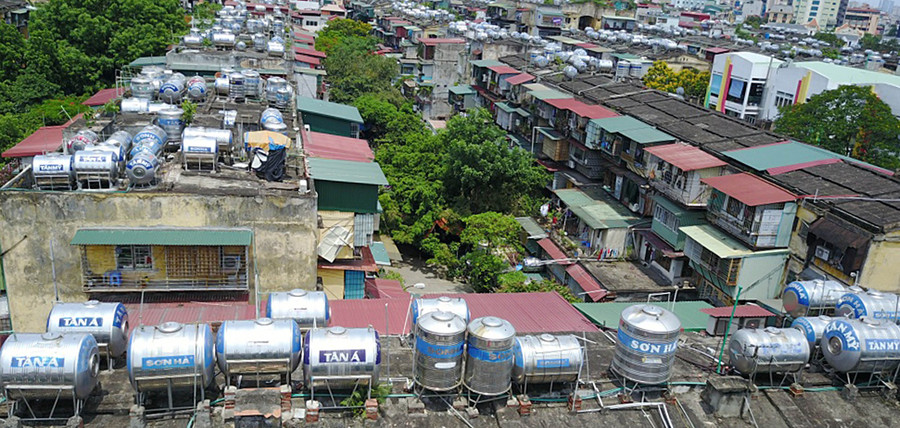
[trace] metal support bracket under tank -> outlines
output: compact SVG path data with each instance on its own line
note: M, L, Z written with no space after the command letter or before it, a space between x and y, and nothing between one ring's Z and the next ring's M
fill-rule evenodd
M20 420L39 421L49 422L52 421L64 421L70 418L79 416L85 401L76 398L73 388L52 387L58 390L49 411L46 415L41 415L40 411L42 406L34 406L31 404L39 404L38 400L29 401L21 392L40 388L33 386L25 386L7 385L4 391L7 397L12 396L19 396L9 408L8 417L17 416ZM59 409L60 400L66 398L62 393L67 390L71 395L72 401L72 413L61 416L56 416ZM24 410L28 414L20 416L15 414L22 410L20 405L24 405Z
M351 397L360 386L361 381L366 381L364 387L367 388L366 397L369 400L372 396L372 375L347 375L345 376L310 376L309 388L310 392L310 400L316 400L316 382L320 382L324 383L331 405L318 407L322 410L349 409L356 408L363 408L366 406L343 406L335 397L329 382L331 380L344 382L354 380L354 387L350 392ZM321 397L318 401L322 402Z
M173 377L153 376L135 378L135 383L139 383L142 381L152 381L165 380L167 383L167 387L164 393L166 400L166 405L161 407L150 408L146 405L150 402L149 398L158 396L161 393L153 392L135 392L136 403L145 408L144 415L148 418L158 418L178 414L193 413L196 408L196 404L206 399L206 392L200 383L201 374L197 374L182 376L180 377L193 377L194 387L192 393L192 399L189 404L182 406L175 405L177 399L175 391L172 384Z

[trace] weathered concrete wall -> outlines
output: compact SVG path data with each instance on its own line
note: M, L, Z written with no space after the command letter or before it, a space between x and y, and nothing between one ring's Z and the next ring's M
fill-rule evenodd
M54 298L49 246L52 242L61 301L84 301L87 296L82 292L80 248L69 245L77 229L85 227L140 227L157 226L180 227L244 227L253 230L255 239L255 263L259 270L260 293L301 288L314 289L316 279L316 261L317 211L315 198L284 195L246 196L221 196L149 192L113 193L0 191L0 242L4 251L10 250L3 258L13 327L18 332L42 332ZM251 274L251 299L253 299L253 278Z

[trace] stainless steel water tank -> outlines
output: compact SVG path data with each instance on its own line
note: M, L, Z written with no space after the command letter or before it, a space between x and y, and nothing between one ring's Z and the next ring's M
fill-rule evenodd
M865 316L871 317L875 319L885 319L895 321L897 320L898 301L898 296L894 294L881 292L873 290L863 293L856 293L850 292L843 295L839 300L836 306L836 315L853 318L861 318Z
M529 383L575 382L578 378L584 359L583 346L575 335L560 335L542 334L538 336L527 335L516 338L513 351L515 362L512 374L512 380L518 384Z
M472 320L468 325L467 330L468 334L465 372L463 383L472 392L483 395L498 395L507 392L511 385L511 377L514 361L512 348L515 340L515 329L508 321L495 317L489 316Z
M244 80L244 89L245 97L254 98L259 98L261 89L261 80L259 72L255 70L243 70Z
M465 320L450 312L435 311L426 314L416 323L415 332L415 368L414 379L416 383L427 389L438 391L444 391L454 389L459 386L462 378L463 358L467 326Z
M326 327L331 317L331 312L326 294L322 291L311 291L300 289L295 289L288 292L274 292L269 294L266 306L266 317L274 319L292 319L303 329Z
M272 108L268 108L263 111L261 115L260 124L265 127L268 124L280 124L284 123L283 115L279 110Z
M867 316L860 319L835 319L826 327L820 343L820 347L828 364L838 372L847 373L861 372L866 373L894 370L900 362L900 326L889 320L877 319Z
M200 76L193 76L187 80L187 89L186 89L188 97L193 101L202 101L206 96L207 87L207 83L204 77Z
M379 334L372 328L347 328L336 326L337 327L311 329L306 334L303 353L305 383L307 387L328 387L334 389L348 389L358 385L367 385L378 381L381 359L381 352Z
M167 134L169 142L181 140L180 139L185 125L183 117L184 111L178 107L170 107L162 110L157 113L157 123Z
M47 320L47 332L63 334L72 333L92 334L102 353L106 353L112 357L121 357L127 349L128 315L125 306L120 303L104 303L94 300L90 300L82 303L58 303L53 306Z
M135 185L144 185L151 184L156 178L159 167L159 160L155 154L148 152L141 152L128 161L125 168L126 175L131 183Z
M79 150L83 150L87 146L95 144L99 141L99 136L94 132L90 130L80 130L71 138L69 140L66 145L68 154L73 154Z
M113 145L121 148L122 156L125 156L130 151L133 137L129 132L122 130L113 133L104 143L105 144Z
M99 358L98 347L94 338L90 334L26 333L16 333L9 336L0 350L0 382L7 398L13 400L21 398L30 399L54 399L61 393L63 397L72 394L76 398L82 400L87 398L98 384Z
M34 181L36 187L43 190L62 189L70 189L74 178L73 155L53 154L48 155L37 155L33 157L32 164L32 172Z
M73 164L77 181L85 180L89 178L106 180L111 182L117 179L118 173L118 156L114 152L103 150L82 150L75 153Z
M170 104L177 104L181 103L182 97L185 87L186 80L184 75L180 73L173 73L160 85L159 92L159 98L163 101Z
M639 304L627 307L622 313L619 324L616 351L610 368L623 377L634 382L644 384L659 384L667 382L671 376L678 340L681 330L681 323L677 316L669 311L653 305Z
M150 77L142 76L137 76L132 79L130 85L132 96L137 99L152 100L156 97L156 89L154 86L153 81Z
M793 317L798 317L808 315L810 311L829 310L833 308L841 297L847 292L846 287L838 281L832 281L813 280L811 281L795 281L790 283L786 286L782 296L783 304L785 311Z
M131 153L132 158L141 152L148 152L158 156L161 152L165 144L168 140L168 136L165 130L159 126L150 124L144 127L134 136Z
M746 328L739 330L733 335L728 347L728 353L731 364L740 372L744 374L759 373L792 373L802 370L810 358L810 347L805 335L799 329L767 327L763 329Z
M209 324L182 324L175 322L166 322L157 326L139 326L132 331L127 358L129 378L135 390L139 392L165 391L170 384L173 389L205 388L210 385L214 379L214 338Z
M214 81L214 88L217 95L222 95L227 96L229 93L229 79L226 77L217 77Z
M301 332L296 323L291 320L273 320L266 317L254 320L225 321L218 330L216 342L216 351L218 366L226 376L239 375L284 375L286 379L299 365L301 358Z
M149 99L135 98L128 98L122 100L120 108L121 112L126 113L144 113L149 112L150 107L150 103Z
M277 97L277 93L279 89L287 87L287 82L285 79L275 76L266 80L266 98L268 102L274 105L276 102Z
M244 87L244 78L243 73L236 71L228 74L229 84L229 97L230 97L236 100L243 100L245 96Z
M809 344L811 353L817 349L822 336L826 327L834 318L825 315L821 315L816 317L801 317L797 318L792 322L791 327L799 330L804 333Z
M454 298L446 296L441 296L437 298L419 298L414 300L412 306L412 319L414 324L424 315L430 312L440 311L447 312L457 315L467 323L470 321L470 313L468 309L467 302L463 299L458 297Z
M292 93L290 86L285 86L280 88L276 91L275 102L274 104L276 108L282 109L286 109L290 104Z

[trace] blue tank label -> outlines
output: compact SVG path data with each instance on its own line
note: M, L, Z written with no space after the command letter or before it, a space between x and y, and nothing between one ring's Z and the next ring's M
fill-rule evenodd
M15 368L36 367L63 367L65 363L65 359L61 357L31 356L13 356L11 359L11 367Z
M841 320L837 320L830 323L824 330L823 337L829 340L836 337L840 340L843 349L851 351L860 351L860 341L853 326L846 321Z
M170 125L175 126L179 126L183 124L183 122L181 119L177 119L159 118L158 121L159 125L164 126L168 126Z
M815 332L812 326L809 321L803 318L798 318L792 323L792 327L803 331L807 339L807 341L811 343L816 341Z
M620 343L632 349L645 354L660 355L667 355L675 352L677 348L677 340L669 343L654 343L642 341L629 336L621 327L618 331L618 339Z
M44 165L39 165L38 170L44 172L54 172L63 171L64 169L63 165L59 164L42 164Z
M99 317L63 317L59 319L59 327L103 327L103 318Z
M836 306L839 312L841 308L845 307L849 307L852 312L852 317L859 318L867 315L867 312L865 304L859 296L855 294L846 294L841 298Z
M470 346L468 349L468 356L474 359L483 361L494 362L502 362L510 360L513 358L513 350L495 351L487 351Z
M127 315L127 311L124 305L120 304L117 308L114 316L113 323L113 327L121 327L125 321Z
M157 357L146 357L142 359L142 368L146 370L181 368L187 368L195 366L195 360L193 355L179 355L181 356Z
M900 340L894 339L866 339L866 348L871 351L900 351Z
M809 306L809 296L805 288L799 284L795 283L790 283L784 292L792 292L797 295L797 303L802 306Z
M563 368L570 367L570 360L563 358L561 359L540 359L536 361L536 368Z
M897 313L893 311L874 311L872 316L876 319L880 319L893 320L897 319L898 317Z
M362 349L356 350L343 350L321 351L319 353L319 363L349 363L362 362L366 361L366 351Z
M429 344L417 336L416 343L416 351L421 353L429 357L441 359L448 359L460 356L463 353L464 341L456 345L441 345Z

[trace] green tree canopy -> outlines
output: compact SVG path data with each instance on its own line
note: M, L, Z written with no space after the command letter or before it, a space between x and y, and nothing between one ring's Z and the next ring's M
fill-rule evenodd
M679 87L683 89L685 98L692 98L701 99L705 95L710 78L710 72L701 72L687 67L680 72L676 72L664 61L655 61L643 78L643 84L649 88L656 89L676 94Z
M486 245L489 250L501 248L509 248L518 251L524 251L519 241L519 234L521 227L514 217L496 212L485 212L472 215L464 219L465 227L460 236L460 242L475 247Z
M556 292L565 299L572 303L584 302L574 294L568 287L551 280L533 281L529 281L525 274L518 271L500 274L498 277L498 287L496 291L504 293L537 292Z
M870 87L846 85L833 90L825 91L812 97L805 103L785 106L780 110L781 114L774 124L777 131L802 141L819 146L834 152L891 169L900 167L898 156L900 152L900 120L894 117L889 106L879 99Z
M336 48L347 45L350 39L361 39L366 51L370 51L376 46L376 40L370 35L372 28L369 24L363 22L350 19L336 19L331 21L322 29L316 34L315 49L325 53L330 56Z

